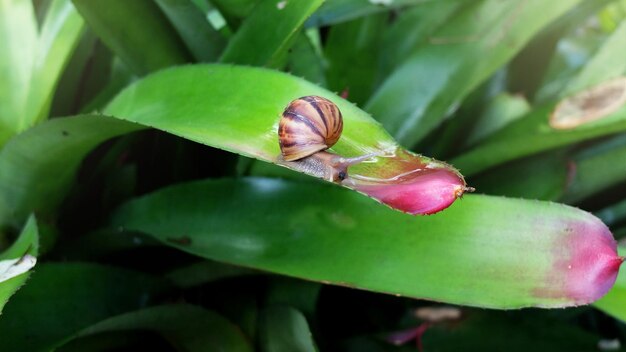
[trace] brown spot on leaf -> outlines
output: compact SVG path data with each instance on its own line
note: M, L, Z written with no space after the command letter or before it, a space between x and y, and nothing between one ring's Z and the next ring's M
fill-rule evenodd
M610 115L623 106L626 102L626 77L621 76L610 80L597 85L567 98L558 103L550 117L549 123L552 128L559 129L570 129L589 122L601 119Z

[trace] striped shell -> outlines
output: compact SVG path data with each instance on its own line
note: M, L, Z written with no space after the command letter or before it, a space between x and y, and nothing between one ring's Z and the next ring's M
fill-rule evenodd
M341 134L343 127L342 115L337 106L329 100L318 96L305 96L292 101L286 108L283 113L278 127L279 143L284 160L289 161L299 160L320 151L332 147L338 140Z

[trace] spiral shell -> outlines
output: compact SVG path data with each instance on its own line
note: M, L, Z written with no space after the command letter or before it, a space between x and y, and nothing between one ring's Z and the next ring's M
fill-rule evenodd
M334 103L327 99L317 96L305 96L292 101L285 109L280 120L278 131L280 148L284 160L289 161L299 160L315 153L332 147L339 140L343 127L343 122L340 110Z

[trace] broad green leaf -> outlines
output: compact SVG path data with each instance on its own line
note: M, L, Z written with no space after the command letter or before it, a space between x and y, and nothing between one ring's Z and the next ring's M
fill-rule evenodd
M595 14L608 4L614 3L615 0L584 1L554 22L534 40L527 47L516 59L510 70L514 83L510 89L514 91L523 92L537 103L544 103L559 96L566 88L567 82L579 72L582 67L597 50L601 45L606 35L590 28L580 31L580 23L592 21ZM544 83L536 93L536 89L542 78ZM550 64L546 65L549 60Z
M37 54L34 59L32 71L31 85L29 91L27 108L24 113L26 119L28 119L26 127L30 127L37 122L47 118L56 85L83 33L84 22L72 4L70 0L53 0L50 4L42 27L37 46Z
M366 102L373 92L379 64L379 56L375 54L380 46L381 38L388 19L384 14L369 16L345 23L333 26L329 31L325 46L325 56L328 62L327 79L329 89L339 92L345 91L348 95L347 99L361 106Z
M626 60L620 60L620 58L626 56L626 21L623 21L621 25L611 34L591 59L587 62L576 76L568 82L564 90L561 92L560 97L564 97L623 74L626 72Z
M89 113L95 111L101 111L104 106L116 95L124 88L136 79L138 77L133 74L128 66L123 63L119 57L113 57L110 68L111 72L108 80L105 86L97 92L95 96L84 105L80 111L82 113Z
M37 25L33 8L31 1L17 0L0 0L0 147L14 134L25 129L29 124L26 113L28 95L30 87L33 64L37 51Z
M305 317L296 309L289 307L270 307L261 312L260 321L260 331L261 351L266 352L313 352L317 351L313 340Z
M502 164L471 179L471 183L479 192L516 197L547 200L559 200L568 204L576 203L618 184L626 179L626 169L621 161L626 157L626 138L619 136L580 150L555 150Z
M426 2L444 2L451 6L455 6L455 2L463 0L379 0L327 0L323 6L306 22L306 27L319 27L343 22L355 19L361 17L377 13L415 5L421 6Z
M247 18L253 10L260 0L211 0L211 3L217 8L228 24L231 29L235 30L240 26L242 19Z
M0 253L0 264L8 260L14 259L18 260L15 264L22 265L30 263L34 266L38 253L39 241L37 224L35 219L32 215L26 223L22 231L13 244L4 251ZM13 276L9 279L3 278L0 282L0 317L6 303L13 294L26 282L30 274L29 272L24 272L16 276ZM0 269L0 276L7 274ZM15 265L12 270L16 270Z
M555 129L549 126L549 118L557 104L551 103L539 107L492 135L479 145L463 154L451 160L452 164L461 169L465 175L472 175L499 164L512 160L570 144L587 140L597 137L626 131L626 107L622 106L618 111L595 121L582 124L574 128L566 129Z
M515 120L521 117L530 111L531 107L524 97L516 95L512 95L507 93L501 93L494 97L485 108L485 110L477 120L468 133L466 141L468 145L474 144L478 141L491 134Z
M204 62L216 61L225 45L226 41L218 31L211 26L206 17L202 13L198 7L189 0L157 0L158 5L176 29L190 51L194 57L196 61L206 61Z
M472 2L464 1L428 1L401 12L399 12L398 17L384 34L384 38L380 48L380 59L381 63L379 68L378 79L383 80L394 69L401 64L414 53L420 49L420 46L427 44L435 30L443 25L460 9L465 5Z
M525 95L527 97L534 97L536 91L549 67L551 59L555 53L555 49L560 39L569 32L582 27L580 24L585 22L607 4L616 0L599 0L597 1L581 1L564 14L553 21L527 44L524 48L510 63L507 68L507 73L508 79L507 86L510 91Z
M83 105L87 101L103 87L110 75L111 62L113 58L111 53L95 36L91 31L85 30L77 46L67 64L68 69L64 71L59 80L54 93L49 114L51 116L68 116L78 113Z
M74 117L53 119L32 128L12 138L0 152L0 224L17 226L30 212L45 213L52 211L64 197L66 191L71 185L76 171L84 156L101 142L116 136L140 129L138 125L102 116L85 115Z
M11 352L32 351L49 351L71 339L83 329L106 318L144 307L153 301L155 296L164 293L169 287L165 282L142 273L94 264L80 263L47 263L39 265L29 281L8 303L0 320L0 345L3 351Z
M323 0L297 1L266 0L259 3L230 40L220 59L221 62L271 67L278 67L283 63L289 48L306 19L320 6Z
M475 192L503 196L556 201L563 195L568 186L568 181L574 171L573 164L569 162L569 155L564 151L553 151L503 164L472 177L469 181L472 187L477 188Z
M89 0L72 0L79 12L91 28L102 40L116 54L138 75L143 75L162 68L187 62L189 57L184 45L155 2L148 0L136 0L132 1L118 0L97 1Z
M446 164L410 153L399 147L380 125L364 112L352 104L313 84L282 73L263 69L225 65L193 65L161 71L130 86L117 96L105 110L107 114L165 131L204 144L294 169L301 164L281 162L277 126L282 112L291 101L302 96L317 95L331 99L342 112L344 124L342 136L331 150L345 157L355 157L365 155L381 155L368 162L363 162L350 167L350 176L341 184L367 194L397 209L412 213L429 213L443 209L464 191L464 182L454 169ZM302 172L315 175L311 170L298 169Z
M302 32L297 38L288 55L287 71L296 76L301 77L311 82L319 85L323 87L327 86L325 74L325 68L326 64L323 57L317 51L310 37Z
M240 330L225 318L213 312L197 306L182 304L175 304L152 307L126 313L108 318L82 330L77 337L82 337L105 332L134 330L145 331L154 331L160 334L169 342L179 350L191 352L214 351L252 351L250 344Z
M625 273L623 273L618 276L615 285L602 299L594 303L595 307L616 318L626 323L626 277ZM620 255L626 255L626 248L620 245L619 250Z
M561 200L567 203L576 203L599 192L626 180L626 164L622 161L626 160L626 136L619 136L577 153L572 160L573 164L572 174Z
M439 28L432 36L428 44L423 46L388 77L366 105L366 110L383 123L385 127L402 145L413 146L442 122L445 117L458 105L465 96L509 60L543 27L578 3L580 0L567 0L547 3L541 0L529 0L524 2L491 0L473 3L451 18L446 25Z
M467 196L442 213L427 217L413 217L378 206L370 200L341 189L320 184L290 182L271 179L224 179L187 183L161 190L123 205L114 215L112 224L114 228L148 233L167 245L210 259L320 282L398 295L460 304L496 308L516 308L529 306L556 307L586 304L602 296L612 285L622 258L617 257L613 238L604 224L590 214L561 204L483 196Z

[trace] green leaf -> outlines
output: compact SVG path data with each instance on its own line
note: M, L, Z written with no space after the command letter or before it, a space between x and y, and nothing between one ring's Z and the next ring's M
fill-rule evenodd
M312 42L311 38L312 37L301 32L288 55L287 71L296 76L301 77L311 82L326 87L325 68L324 58L316 50L316 48ZM313 34L317 35L318 33Z
M16 265L23 261L22 265L29 263L34 265L38 254L39 241L37 224L34 216L30 216L22 231L14 243L10 247L0 254L0 263L12 259L19 259ZM24 272L20 274L12 277L6 281L0 280L0 315L9 299L27 280L30 274L29 272ZM4 272L0 272L0 276L7 274ZM32 256L30 259L26 255ZM12 266L14 271L16 266Z
M573 171L568 154L563 151L552 151L503 164L471 178L471 185L480 193L530 199L548 200L557 201L564 193L568 186L569 177Z
M266 352L316 352L317 350L314 343L305 317L298 311L290 307L273 307L265 310L261 313L260 320L260 329L261 351Z
M83 106L80 112L84 113L88 113L96 111L101 111L104 106L116 95L124 88L137 78L130 70L130 68L126 65L117 56L112 59L109 78L105 86L97 92L97 94Z
M626 180L626 164L622 161L626 160L626 136L619 136L612 139L581 151L574 156L573 161L574 170L563 195L560 200L567 203L576 203L599 192Z
M617 111L597 120L581 124L577 127L565 129L556 129L551 127L549 123L550 116L556 107L556 103L550 103L539 107L495 133L474 148L450 161L463 171L465 175L472 175L502 163L548 150L602 136L621 132L626 130L626 107L623 106Z
M102 142L110 138L139 129L142 126L102 116L84 115L75 117L53 119L34 127L11 139L0 152L0 224L17 226L30 212L43 213L51 212L63 198L67 189L71 186L75 173L83 158L88 152Z
M77 337L81 337L106 332L131 330L154 331L160 334L178 350L191 352L212 351L252 351L250 344L240 330L225 318L213 312L197 306L182 304L173 304L153 307L126 313L108 318L82 330Z
M109 317L144 307L154 299L155 295L161 294L169 288L163 281L137 272L87 263L48 263L39 265L26 286L17 293L6 306L0 322L0 339L4 351L10 352L31 351L49 351L75 336L80 330Z
M626 72L626 60L620 60L620 58L626 56L626 21L624 21L605 41L594 55L583 67L578 74L569 81L559 96L564 97L580 91L589 87L618 76Z
M211 0L211 4L212 4L217 8L228 24L231 29L236 29L240 26L242 19L247 18L253 10L260 0Z
M289 48L306 19L320 6L323 0L300 1L290 1L268 0L259 3L245 20L234 36L230 40L220 60L222 62L244 64L257 66L278 67L283 63Z
M31 1L15 0L1 0L0 5L0 142L0 147L14 134L25 129L29 124L26 114L27 102L31 80L32 70L37 51L37 25L33 8Z
M316 174L314 169L301 168L299 162L289 163L281 161L277 130L278 121L285 107L293 100L302 96L315 95L326 97L336 103L343 116L344 125L341 137L331 150L345 157L356 157L366 155L380 155L380 157L350 166L350 175L341 185L367 194L397 209L411 213L431 213L443 209L464 192L464 182L459 174L449 165L405 151L370 116L350 103L313 84L279 72L256 68L221 65L193 65L161 71L130 86L116 97L105 110L107 114L163 130L176 135L214 147L273 163L328 180L327 176Z
M218 31L211 26L206 17L202 13L198 7L189 0L157 0L158 5L176 29L190 51L194 57L196 61L206 61L204 62L216 61L225 45L226 41Z
M52 0L43 24L38 42L37 54L34 60L31 83L29 91L27 108L25 112L26 128L31 126L47 117L57 83L74 50L78 44L84 27L84 22L72 4L70 0Z
M320 27L352 20L356 18L405 7L416 5L422 6L424 2L443 2L450 6L455 6L454 2L459 0L438 0L434 1L428 0L394 0L390 1L382 0L378 1L350 0L327 0L324 4L306 23L306 27Z
M468 134L466 141L468 145L474 144L478 141L502 128L508 124L521 117L530 111L531 107L524 97L517 95L513 95L506 93L500 93L491 100L479 118L475 122Z
M398 18L390 25L388 30L384 34L384 38L380 48L380 71L378 77L381 80L387 77L391 71L407 60L413 54L419 50L421 46L427 44L431 37L434 31L446 23L457 11L470 2L466 1L440 1L427 1L404 11L398 13Z
M547 3L541 0L530 0L524 2L489 0L474 3L461 11L450 19L447 25L439 28L430 39L429 44L422 47L388 77L366 105L366 110L373 114L400 143L406 146L412 146L440 124L463 98L516 54L540 29L578 3L580 0L569 0Z
M535 93L549 66L550 61L554 54L559 40L569 31L573 31L577 28L582 28L581 24L591 18L603 7L607 4L616 0L600 0L596 1L582 1L551 23L528 43L525 47L511 62L507 68L507 85L510 91L519 93L529 97L534 97Z
M598 298L611 287L621 260L615 254L615 243L607 228L595 217L577 209L553 203L483 196L468 196L442 213L427 217L413 217L375 205L372 201L341 189L320 184L288 182L271 179L253 179L233 180L224 179L187 183L161 190L125 204L114 214L112 226L150 234L167 245L210 259L315 281L399 295L467 305L497 308L516 308L529 306L556 307L585 304Z
M85 30L77 46L67 64L71 69L65 70L60 78L55 90L49 114L51 116L68 116L78 113L85 102L92 98L106 83L110 75L110 70L113 58L112 54L95 36L91 31Z
M327 78L329 89L339 92L347 91L349 100L361 106L367 101L374 89L375 81L377 77L378 55L372 55L378 50L383 32L387 24L387 16L381 14L366 17L331 27L325 46L325 56L328 62Z
M118 55L136 74L143 75L162 68L185 63L189 57L184 45L155 2L148 0L136 0L132 1L118 0L99 1L85 0L72 0L78 10L90 27L114 53Z
M626 169L621 161L626 158L626 138L621 135L582 149L576 150L559 150L547 152L500 165L483 173L471 179L471 183L478 191L490 194L546 200L558 200L569 204L578 203L597 193L617 185L626 179Z

